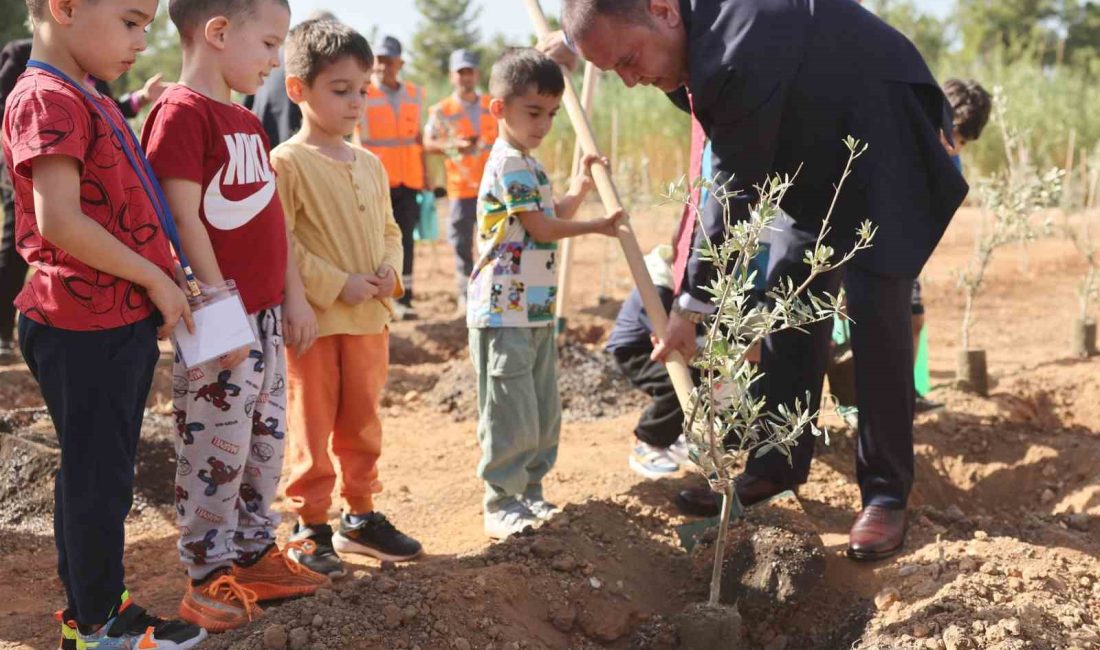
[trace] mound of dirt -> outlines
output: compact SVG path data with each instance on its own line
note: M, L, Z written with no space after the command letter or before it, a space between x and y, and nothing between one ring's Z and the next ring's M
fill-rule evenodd
M614 361L601 349L570 341L559 349L558 383L564 421L589 421L640 411L646 404L648 398L634 387L615 365ZM443 412L452 414L455 420L477 420L477 376L468 358L447 363L439 373L438 379L426 396L427 401Z
M679 631L688 626L684 638L697 638L695 627L705 623L678 615L689 605L705 600L707 580L700 578L692 564L712 552L701 545L690 557L669 537L667 520L631 496L573 506L540 530L512 538L473 557L431 560L398 568L385 565L378 571L358 571L315 597L267 609L263 620L247 629L211 638L208 647L266 650L321 647L390 648L627 648L676 648ZM802 564L787 562L787 551L770 549L772 539L804 537L806 524L796 505L767 509L736 526L735 550L749 543L757 552L744 564L741 576L782 575L811 590L821 573L806 581ZM740 630L736 609L718 623L723 630ZM782 578L773 585L755 585L774 595L786 589ZM732 603L744 597L748 589L736 585L727 596ZM805 639L809 644L795 647L827 647ZM734 579L732 585L750 581Z

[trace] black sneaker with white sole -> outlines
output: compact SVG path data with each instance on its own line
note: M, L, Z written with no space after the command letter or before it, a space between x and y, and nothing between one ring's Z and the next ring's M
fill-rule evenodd
M315 548L312 554L304 553L297 549L292 548L287 551L290 559L316 572L331 578L337 578L345 575L345 567L336 552L333 545L333 529L327 524L308 526L304 526L298 521L293 529L290 541L310 540L314 542Z
M422 553L422 545L416 540L398 531L382 513L371 512L364 515L342 515L339 531L333 536L333 546L339 553L352 553L369 555L381 560L402 561L413 559Z

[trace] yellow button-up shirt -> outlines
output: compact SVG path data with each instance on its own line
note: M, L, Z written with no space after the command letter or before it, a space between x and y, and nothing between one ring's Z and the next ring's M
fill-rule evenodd
M338 161L305 143L285 142L272 151L271 158L296 260L309 300L316 310L320 336L339 334L376 334L382 332L392 317L391 299L403 294L400 278L403 256L400 230L394 218L386 173L379 159L371 153L353 145L355 162ZM388 264L393 268L398 279L393 297L367 299L356 306L345 303L338 298L351 273L375 274L381 266Z

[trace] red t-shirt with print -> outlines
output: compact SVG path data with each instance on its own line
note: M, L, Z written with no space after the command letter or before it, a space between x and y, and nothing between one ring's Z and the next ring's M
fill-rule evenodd
M234 280L249 313L280 305L283 299L287 258L287 244L284 215L276 189L276 179L269 162L269 144L261 123L251 112L238 105L219 102L181 85L176 85L164 92L149 114L142 135L142 141L154 170L159 179L178 178L194 181L202 187L200 217L210 238L220 270L225 278Z
M113 100L107 97L91 100L61 78L32 67L22 75L9 96L3 124L4 156L13 181L15 200L15 240L18 251L36 271L15 300L15 306L28 318L45 325L70 330L100 330L125 326L148 318L156 309L142 287L89 266L42 238L37 225L33 194L32 163L35 158L48 155L64 155L78 160L81 167L80 210L134 251L171 274L174 266L169 242L159 222L152 203L122 148L134 149L129 138L120 143L103 116L107 116L125 135L126 123Z

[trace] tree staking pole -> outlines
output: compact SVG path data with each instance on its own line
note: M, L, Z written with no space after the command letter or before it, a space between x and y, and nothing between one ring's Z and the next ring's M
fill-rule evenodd
M565 238L560 249L560 262L558 278L558 290L555 308L555 325L557 334L564 336L566 329L566 308L571 292L571 265L573 253L572 238ZM598 70L589 61L585 66L581 95L582 108L586 115L591 113L597 85L599 79ZM580 172L584 153L579 137L575 145L572 166L572 176L576 176Z
M652 280L645 265L644 258L631 225L628 215L624 215L619 226L617 235L632 276L654 328L656 336L663 339L667 333L668 318ZM586 154L600 154L586 115L567 71L563 71L565 78L564 104L579 141ZM678 352L674 351L669 354L666 366L682 408L686 409L690 406L693 387L692 377L683 357ZM604 208L609 212L623 210L623 205L609 170L600 163L592 166L592 174ZM551 32L538 0L524 0L538 36L542 39Z

